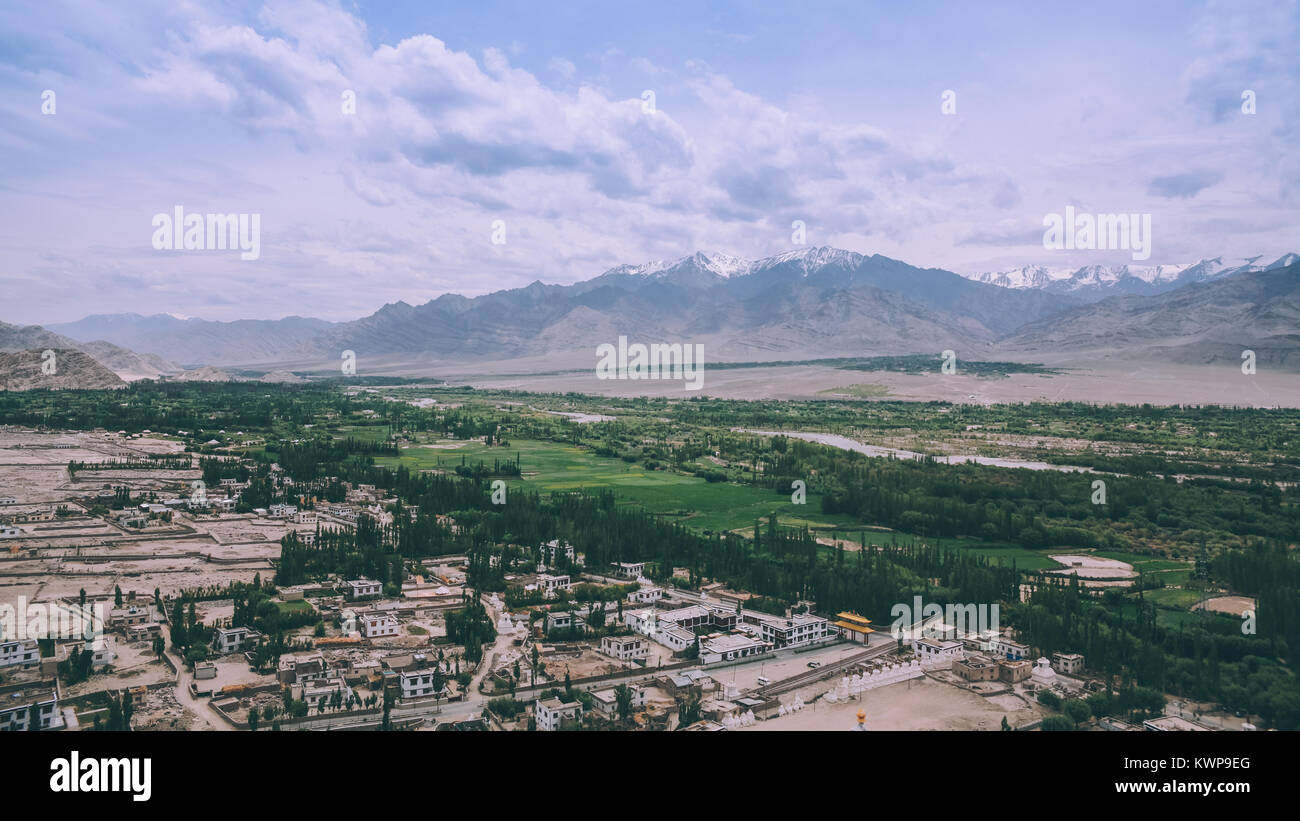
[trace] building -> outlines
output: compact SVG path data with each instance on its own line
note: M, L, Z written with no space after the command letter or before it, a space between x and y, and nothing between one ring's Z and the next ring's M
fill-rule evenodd
M1028 679L1032 673L1032 663L1026 659L1019 659L1015 660L999 660L999 676L1001 680L1010 683L1016 683Z
M399 673L402 700L420 697L438 695L444 697L448 696L448 690L444 675L441 692L435 693L434 686L434 667L425 667L427 668L406 670Z
M663 598L664 592L662 588L654 585L646 585L631 593L628 596L629 601L640 604L653 604Z
M567 611L553 611L546 614L546 631L576 628L585 632L587 628L587 623L582 617Z
M320 653L292 654L282 656L279 662L277 670L277 679L284 684L298 684L326 678L329 674L328 666Z
M649 654L649 644L644 637L638 635L634 636L602 636L600 651L604 654L621 661L629 661L646 658Z
M399 623L396 617L390 613L379 613L372 612L360 614L358 618L358 629L362 636L368 639L382 637L397 636L399 632Z
M143 607L129 606L120 608L113 608L109 612L108 626L112 629L124 629L131 626L145 624L152 621L149 610Z
M593 705L596 711L607 718L613 719L617 717L617 696L614 688L596 691L592 693ZM646 705L648 697L647 690L634 684L628 684L632 696L631 705L633 709L642 708Z
M769 642L738 634L712 636L701 640L699 661L705 664L739 659L762 654L773 650L773 645Z
M992 654L1010 660L1028 659L1030 655L1029 647L1005 637L996 637L990 642Z
M557 539L544 544L540 549L543 561L549 565L555 565L558 561L561 555L570 563L575 563L576 559L576 555L575 548L567 542L561 542Z
M565 729L573 726L581 721L583 709L580 701L565 703L556 698L544 700L536 700L534 708L537 731L553 731Z
M235 627L231 628L217 628L214 636L213 645L215 651L221 655L244 651L256 646L260 642L261 634L257 631L247 627Z
M292 516L292 522L299 524L317 524L317 515L315 511L307 510L295 512Z
M58 690L48 682L16 689L8 689L0 695L0 731L27 731L33 729L30 724L34 708L39 730L57 730L65 726L62 714L58 708Z
M289 518L295 515L298 511L297 507L293 505L283 504L271 504L268 509L268 514L270 518Z
M570 576L566 574L562 575L554 575L543 573L538 575L537 580L537 585L542 594L544 599L552 599L557 597L560 591L567 591L571 589L571 583Z
M1142 726L1149 731L1209 731L1211 728L1178 716L1164 716L1143 721Z
M961 641L930 638L913 639L912 650L920 660L923 666L948 666L954 661L964 656L964 649Z
M776 649L802 646L826 638L829 634L829 623L827 619L809 614L796 614L789 618L783 618L753 611L743 611L744 622L757 626L761 640L769 643Z
M875 631L870 626L870 620L854 612L841 612L836 615L837 620L833 625L839 629L841 636L852 642L864 644L868 643L868 636Z
M194 664L194 678L197 680L208 680L216 678L217 674L217 667L215 662L207 661L201 661Z
M1053 667L1062 673L1069 675L1076 675L1084 671L1084 658L1081 654L1075 653L1062 653L1058 652L1053 654L1052 661Z
M337 704L346 705L353 695L352 690L341 677L335 677L308 681L302 684L302 700L306 702L309 708L320 712L326 707Z
M22 529L16 526L10 525L0 525L0 538L15 538L23 535Z
M634 580L644 576L645 562L619 562L614 564L614 575L620 578Z
M38 642L34 639L0 641L0 667L18 666L25 667L32 667L40 664L40 656Z
M952 664L952 670L969 682L983 681L995 681L999 674L999 667L997 663L983 656L972 656L967 658L954 660Z
M125 627L123 631L125 639L128 643L143 641L151 641L162 636L162 626L157 622L146 622L146 623L130 625Z
M378 581L362 578L360 579L345 581L345 595L348 600L356 600L374 596L378 596L382 594L382 584Z

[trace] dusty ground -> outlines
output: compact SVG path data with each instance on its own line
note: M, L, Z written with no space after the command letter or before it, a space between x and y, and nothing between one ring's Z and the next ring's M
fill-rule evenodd
M1077 575L1081 578L1096 579L1125 579L1137 576L1131 565L1121 561L1086 555L1052 555L1049 557L1065 566L1061 569L1049 571L1061 575Z
M1070 401L1169 404L1227 404L1262 407L1300 407L1300 381L1294 373L1262 372L1248 377L1233 367L1205 367L1117 361L1099 363L1073 361L1057 357L1054 361L1036 360L1055 367L1070 367L1070 372L1058 376L1015 374L1004 378L986 379L960 374L951 375L853 371L817 366L727 369L705 369L702 390L685 392L682 381L638 380L597 380L594 371L531 376L528 363L501 363L481 366L478 372L445 373L455 384L471 384L476 387L552 392L576 391L595 395L688 397L696 395L742 399L800 399L827 398L820 392L865 383L881 384L888 392L880 398L922 401L936 400L985 404L1037 401ZM531 373L544 373L555 369L535 362Z
M169 595L184 589L252 580L258 572L265 576L272 570L268 560L279 553L279 540L289 527L286 523L237 514L195 516L175 511L173 524L132 531L121 529L114 521L90 517L69 501L110 484L128 484L134 491L154 490L165 497L188 489L188 483L199 471L181 470L80 471L70 478L66 466L70 460L92 462L179 451L179 443L161 438L121 440L94 433L42 433L0 427L0 489L20 500L12 510L74 506L77 512L66 519L22 525L25 535L0 542L0 598L38 601L77 596L83 587L90 596L109 594L119 584L124 591L151 595L156 588Z
M1204 609L1219 613L1224 613L1240 617L1243 612L1256 609L1256 603L1253 598L1237 596L1223 596L1192 605L1192 610Z
M1039 706L1013 694L984 697L926 677L868 691L860 699L837 704L829 704L819 701L796 713L759 722L746 730L853 730L857 723L856 714L860 709L866 712L866 729L871 730L1000 730L1002 717L1006 716L1013 727L1042 717ZM781 697L783 702L794 698L790 695Z

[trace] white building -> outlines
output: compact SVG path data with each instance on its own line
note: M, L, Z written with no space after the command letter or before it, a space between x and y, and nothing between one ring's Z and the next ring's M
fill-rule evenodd
M544 599L552 599L558 596L559 591L567 591L571 589L571 583L570 576L566 574L562 575L554 575L543 573L538 575L537 580L538 589L542 592Z
M645 562L619 562L614 565L614 572L617 577L634 580L640 577L644 576Z
M535 701L535 715L537 731L552 731L559 730L577 723L581 720L583 710L580 700L569 703L562 702L557 698Z
M642 586L642 587L627 596L630 602L641 604L652 604L663 598L664 592L662 588L652 585Z
M598 712L609 718L617 717L617 696L614 688L596 691L592 693L593 705ZM648 694L646 689L630 683L628 686L632 696L631 707L636 708L642 708L647 704Z
M775 649L803 646L825 638L829 635L829 622L825 618L809 614L797 614L789 618L785 618L746 610L743 614L744 621L757 627L761 639L772 644Z
M601 640L601 653L622 661L629 661L647 657L649 653L649 643L643 636L604 636Z
M35 639L26 639L22 640L9 640L0 642L0 667L14 666L31 667L39 664L40 658L38 643Z
M1028 658L1030 654L1029 647L1002 636L1001 635L990 642L992 654L1007 660L1019 660Z
M317 520L317 513L312 510L305 510L295 512L292 517L293 522L300 524L316 524Z
M434 688L434 668L408 670L400 673L401 698L406 699L435 695ZM440 695L444 697L449 694L444 673L444 681Z
M309 708L318 711L332 704L337 693L342 705L345 705L354 693L341 676L307 681L301 685L302 693L302 700L308 704Z
M1053 667L1063 673L1069 675L1075 675L1082 672L1084 668L1084 658L1081 654L1075 653L1062 653L1058 652L1053 654L1052 661Z
M269 517L274 518L288 518L294 516L298 511L297 507L293 505L283 504L271 504L268 510Z
M26 731L30 729L29 724L33 706L35 706L40 730L61 729L64 725L63 717L58 708L58 694L56 689L36 686L6 693L0 701L0 731Z
M700 650L700 661L705 664L738 659L765 653L773 650L772 643L737 634L731 634L702 639Z
M541 548L542 559L546 564L553 565L557 563L559 556L564 556L571 563L575 563L576 559L575 547L567 542L562 542L557 539L544 544Z
M389 613L364 613L359 616L358 622L359 630L362 636L368 639L399 635L399 623L396 617Z
M345 581L345 594L348 599L353 600L373 596L378 596L382 594L382 584L378 581L363 578L359 579Z
M911 646L913 651L925 667L950 667L953 660L964 658L965 652L961 641L925 637L927 638L914 639Z
M213 645L217 653L224 654L239 652L250 649L258 644L261 636L259 632L247 627L235 627L231 628L218 628L215 633Z

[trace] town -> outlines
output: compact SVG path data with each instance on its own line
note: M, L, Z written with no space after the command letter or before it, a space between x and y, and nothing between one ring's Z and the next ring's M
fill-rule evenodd
M920 596L898 596L891 612L917 613L893 624L873 622L884 610L829 608L812 596L782 600L651 552L635 556L636 537L610 543L630 546L614 554L573 528L570 536L546 536L533 520L541 498L513 488L504 506L488 500L486 476L494 473L526 486L531 472L518 455L483 472L465 464L396 471L376 465L397 453L506 445L503 425L470 437L418 433L412 413L472 432L502 406L450 405L353 389L347 410L324 439L311 422L295 426L294 439L268 442L273 430L74 430L17 424L0 427L0 585L6 605L0 607L0 728L15 730L428 730L547 731L569 729L673 730L1070 729L1119 730L1253 729L1249 715L1127 683L1105 667L1091 668L1081 646L1047 651L1013 625L980 624L948 623L961 606L922 608ZM1059 574L1010 575L1022 598L1117 582L1114 560L1068 555ZM560 431L591 430L602 417L541 411L522 415L510 425L555 424ZM583 493L551 500L577 521L606 507L611 498ZM783 526L755 524L756 540L802 538ZM684 538L671 524L661 537Z

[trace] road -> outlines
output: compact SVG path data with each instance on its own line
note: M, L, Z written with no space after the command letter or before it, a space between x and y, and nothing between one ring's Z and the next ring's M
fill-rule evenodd
M230 731L235 729L219 716L209 699L199 699L192 695L190 685L193 679L193 673L187 670L183 660L172 650L171 627L168 623L167 628L168 633L166 654L178 671L175 687L177 701L195 716L196 721L202 725L193 729L200 730Z

